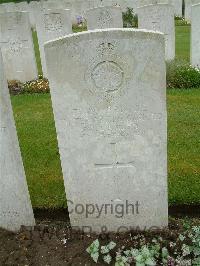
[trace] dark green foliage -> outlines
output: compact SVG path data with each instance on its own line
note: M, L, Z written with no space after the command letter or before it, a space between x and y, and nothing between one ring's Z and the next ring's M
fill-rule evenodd
M135 15L132 8L127 8L127 11L125 12L123 12L123 26L126 27L138 27L138 18L136 14Z
M175 25L178 26L185 26L190 25L190 23L182 17L176 16L175 17Z
M173 61L167 64L167 87L170 88L186 89L195 88L200 88L200 69L193 67L186 62L180 61Z

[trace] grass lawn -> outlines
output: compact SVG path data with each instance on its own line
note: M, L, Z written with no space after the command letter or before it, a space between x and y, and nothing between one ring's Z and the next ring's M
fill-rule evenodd
M66 206L66 202L61 168L57 145L55 128L52 111L50 96L49 94L35 94L29 95L12 96L12 100L21 149L29 187L32 201L34 207L58 208ZM169 187L169 202L172 204L177 203L200 203L200 127L200 90L168 90L168 165ZM178 26L176 29L176 58L189 60L189 36L190 26ZM37 62L39 69L41 75L41 67L36 34L33 33L34 42L36 50Z
M43 75L41 62L40 55L38 40L37 33L36 31L32 31L32 34L34 46L35 52L36 62L38 70L38 75L41 76Z
M190 59L190 26L176 26L176 58L178 59L185 60L189 61Z
M18 134L20 142L21 150L31 196L33 205L39 207L61 207L65 203L65 199L62 175L57 145L55 128L54 123L50 98L50 94L38 94L30 95L25 95L12 97L13 104Z

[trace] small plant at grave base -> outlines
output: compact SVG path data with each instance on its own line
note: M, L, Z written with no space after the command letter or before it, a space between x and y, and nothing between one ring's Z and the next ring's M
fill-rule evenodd
M10 94L16 95L21 93L22 89L23 83L17 80L12 80L8 81L8 89L9 87Z
M101 247L98 239L94 241L86 250L90 255L93 260L97 263L100 253L103 255L103 261L108 264L110 264L112 260L112 258L110 254L109 254L111 250L113 250L117 244L112 241L106 245L102 246Z
M49 83L47 79L43 78L39 78L39 79L24 83L22 86L22 93L48 93L49 91Z
M199 88L200 86L200 69L192 66L187 63L188 62L179 61L173 60L175 61L168 62L167 65L167 87L170 88L186 89L193 88Z
M139 234L140 238L134 237L130 239L138 240L134 243L135 247L130 247L127 249L124 247L116 249L116 242L111 242L107 245L101 246L99 240L95 240L88 248L87 251L96 263L101 259L106 264L111 264L117 266L127 266L131 265L140 266L152 266L156 265L171 266L200 266L200 226L193 226L177 236L176 237L174 242L167 240L165 240L160 237L156 238L154 237L151 242L143 244L145 237L144 235L140 235Z
M91 257L94 261L95 262L97 263L99 256L99 252L100 244L98 239L94 241L86 250L90 255Z
M138 27L138 18L136 14L135 15L132 8L127 8L126 12L123 12L123 26L127 28L128 27Z
M187 26L191 24L186 20L185 19L184 17L179 16L175 16L175 26Z
M48 93L49 91L49 84L48 80L40 77L39 79L34 80L23 83L19 81L15 80L8 81L8 86L10 93L11 94L13 95L27 93Z

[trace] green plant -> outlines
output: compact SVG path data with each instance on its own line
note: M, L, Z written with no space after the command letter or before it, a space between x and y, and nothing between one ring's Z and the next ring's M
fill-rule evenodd
M123 23L124 27L138 27L138 18L136 14L135 15L132 8L127 8L126 12L123 12Z
M86 250L90 255L91 257L94 261L95 262L97 263L99 256L99 252L100 244L98 239L96 239Z
M105 263L110 264L112 260L112 256L108 253L115 248L116 245L117 244L112 241L107 244L107 245L102 246L101 247L98 239L96 239L86 250L90 255L93 260L93 261L97 263L100 255L101 253L103 256L103 258L102 258Z
M115 262L115 266L129 266L133 264L136 266L153 266L157 265L170 266L200 266L200 226L194 226L179 234L177 240L173 242L168 242L161 237L153 238L151 244L146 241L142 242L142 243L146 242L145 244L141 244L141 243L141 239L145 240L145 236L141 234L141 238L137 236L133 238L138 240L138 243L135 243L136 247L130 247L129 249L125 249L125 246L113 252L111 257L110 251L116 247L116 243L111 241L108 245L101 246L98 239L93 242L87 249L87 251L95 262L97 263L100 255L103 255L102 260L107 264L111 264L111 262Z
M186 26L191 24L186 20L185 21L184 17L175 16L175 26Z
M167 87L170 88L186 89L193 88L199 88L200 86L200 69L194 67L185 62L177 61L176 60L168 63L167 64Z
M200 226L193 226L192 229L191 233L188 234L190 235L188 235L192 242L192 245L190 247L190 251L194 254L193 265L195 265L199 266L200 264Z
M24 83L22 86L22 92L25 93L48 93L49 91L49 84L48 80L43 78L43 79L42 78L28 82Z

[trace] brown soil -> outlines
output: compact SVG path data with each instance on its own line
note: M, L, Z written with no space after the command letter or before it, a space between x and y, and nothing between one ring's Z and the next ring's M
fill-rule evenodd
M78 232L72 231L68 221L64 219L61 221L44 220L44 217L43 220L37 220L37 225L33 228L22 228L20 232L16 234L0 229L0 266L9 265L24 265L45 266L49 265L53 266L62 265L71 265L75 266L80 265L106 265L103 262L93 263L89 255L87 254L86 249L95 239L99 238L101 244L105 244L112 240L112 241L116 242L118 247L132 247L138 245L134 241L134 235L138 235L138 232L129 232L122 234L113 234L89 235ZM176 241L180 232L183 231L182 220L176 219L171 219L169 228L161 232L157 232L156 235L161 237L167 241ZM143 233L143 234L147 242L151 241L155 236L155 232Z

